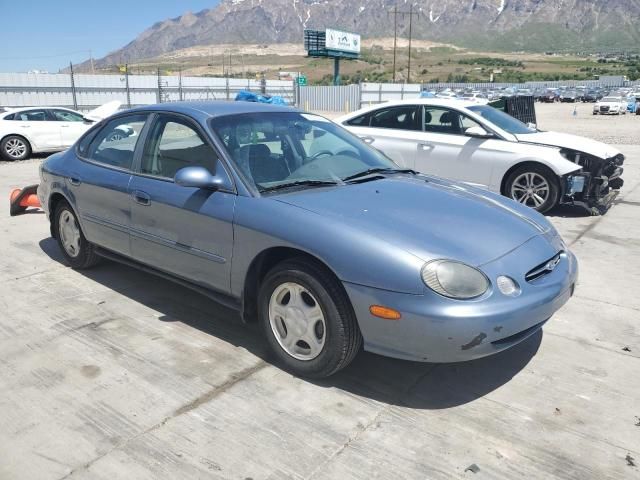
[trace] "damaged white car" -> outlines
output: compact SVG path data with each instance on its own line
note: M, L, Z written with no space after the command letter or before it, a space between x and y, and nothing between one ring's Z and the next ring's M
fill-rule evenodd
M111 101L85 114L70 109L59 107L24 107L6 110L0 113L0 155L3 159L11 161L27 159L32 153L56 152L67 149L75 143L77 139L97 122L114 114L120 107L121 101ZM127 136L126 131L113 133Z
M401 166L422 172L464 182L500 193L543 213L560 204L577 204L586 207L593 213L603 213L611 204L623 184L622 179L624 156L617 150L603 143L577 136L552 132L543 132L492 107L459 100L431 99L415 99L385 103L366 108L336 119L337 122L394 160Z

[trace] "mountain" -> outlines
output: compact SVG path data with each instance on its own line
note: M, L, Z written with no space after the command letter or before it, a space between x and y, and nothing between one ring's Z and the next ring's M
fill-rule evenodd
M444 42L475 49L506 51L565 51L638 49L640 42L640 0L417 0L414 4L412 32L414 38ZM396 3L399 11L407 12L410 4L405 1L380 0L223 0L213 8L156 23L127 45L98 61L98 67L141 60L182 48L220 43L229 44L302 42L304 28L321 29L331 27L359 33L368 38L393 36L393 8ZM409 15L398 14L398 34L407 37L409 29Z

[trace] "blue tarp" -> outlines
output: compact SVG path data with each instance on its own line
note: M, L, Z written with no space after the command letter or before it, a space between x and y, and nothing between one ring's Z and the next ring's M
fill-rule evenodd
M235 101L243 101L263 103L271 104L276 105L282 105L286 106L287 104L286 100L280 96L273 96L258 94L253 92L241 90L235 97Z

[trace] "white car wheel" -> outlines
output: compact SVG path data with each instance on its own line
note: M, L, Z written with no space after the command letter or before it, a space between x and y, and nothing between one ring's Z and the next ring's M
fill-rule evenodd
M0 152L3 158L10 161L21 160L28 158L31 153L31 148L27 140L22 137L14 135L11 135L2 140L0 147Z

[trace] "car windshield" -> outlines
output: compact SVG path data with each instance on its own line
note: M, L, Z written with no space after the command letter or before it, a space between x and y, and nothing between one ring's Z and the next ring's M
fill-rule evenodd
M397 164L338 125L320 116L292 111L288 112L271 112L249 113L215 118L211 120L210 126L223 143L229 155L244 175L262 192L287 187L309 188L320 185L341 184L352 177L375 170L401 171Z
M606 97L602 99L602 102L620 102L623 100L619 97Z
M537 130L528 126L519 120L491 106L472 106L467 109L481 116L488 121L503 130L507 132L515 135L536 133Z

